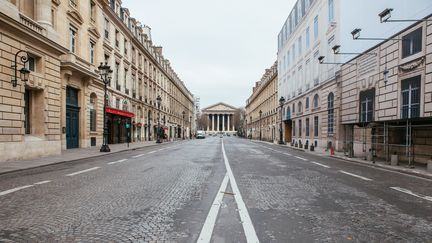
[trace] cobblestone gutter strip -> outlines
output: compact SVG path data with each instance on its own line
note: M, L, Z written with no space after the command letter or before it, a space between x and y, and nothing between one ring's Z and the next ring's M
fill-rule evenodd
M39 165L31 166L24 168L14 169L7 171L0 171L0 175L23 171L31 169L40 168L49 166L56 165L68 162L73 162L86 159L103 157L122 152L131 151L141 149L147 147L151 147L159 145L155 143L156 144L150 144L138 147L132 148L128 148L121 150L106 153L102 153L97 155L91 155L87 157L84 157L75 159L71 159L53 162L51 163L43 164ZM174 141L172 142L164 142L167 143L174 143ZM16 162L19 163L19 161ZM1 168L1 163L0 166Z
M293 147L286 145L279 145L279 146L288 148L299 151L306 152L306 153L324 157L329 157L361 165L371 167L384 169L401 173L415 176L427 179L432 180L432 174L425 172L424 173L409 169L399 167L383 165L378 163L366 162L355 159L342 156L338 155L331 156L331 155L316 153L307 151L303 149ZM254 142L258 142L268 144L274 144L265 141L253 140Z

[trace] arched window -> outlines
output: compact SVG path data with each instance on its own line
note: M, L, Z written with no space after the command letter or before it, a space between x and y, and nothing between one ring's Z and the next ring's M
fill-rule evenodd
M309 97L306 98L305 109L308 110L309 108Z
M315 94L315 95L313 99L313 108L318 108L319 100L319 98L318 94Z
M327 107L328 113L328 134L333 134L334 130L334 94L331 92L328 96L328 103Z
M289 105L286 110L286 115L287 113L286 117L287 119L291 119L291 113Z
M97 108L97 97L95 93L92 93L90 96L90 102L89 106L90 116L89 122L90 120L90 131L96 131L97 127L97 123L96 118L97 118L96 114Z

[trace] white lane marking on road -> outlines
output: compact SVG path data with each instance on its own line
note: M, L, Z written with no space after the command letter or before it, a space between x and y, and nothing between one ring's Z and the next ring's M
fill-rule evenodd
M148 154L151 154L157 152L155 151L152 151L148 152Z
M133 158L138 158L145 155L146 154L139 154L137 155L131 157Z
M229 179L228 173L226 173L226 174L217 193L209 212L206 219L202 229L198 238L197 243L206 243L211 241L211 238L216 221L220 207L222 203L224 194L220 192L222 192L226 191Z
M46 181L42 181L34 183L34 185L40 185L44 184L49 183L52 181L50 180L44 180Z
M125 161L127 161L127 159L123 159L115 161L111 162L106 163L110 165L111 165L124 162Z
M91 168L84 170L68 174L65 176L74 176L79 174L84 173L95 170L99 169L101 167L94 167L92 168Z
M373 180L359 175L358 175L348 172L341 170L339 170L339 172L355 177L359 178L363 180L370 181L371 181Z
M289 153L282 153L288 156L291 156L291 154Z
M27 186L23 186L15 188L0 192L0 196L1 196L14 192L21 190L26 188L33 187L33 185L25 185Z
M232 190L233 190L235 200L237 205L240 218L242 222L245 235L248 243L254 243L259 242L259 241L250 217L248 213L247 208L243 200L236 182L232 171L224 148L224 143L222 139L222 151L226 168L229 178Z
M156 151L163 151L165 149L163 148L159 149Z
M307 159L297 156L293 156L296 158L300 159L304 161L309 161Z
M404 188L396 187L390 187L391 189L401 192L417 197L423 199L427 200L432 202L432 196L427 196L419 194L417 194L413 192L410 190Z
M326 168L330 168L331 167L317 162L311 161L311 163L321 166Z

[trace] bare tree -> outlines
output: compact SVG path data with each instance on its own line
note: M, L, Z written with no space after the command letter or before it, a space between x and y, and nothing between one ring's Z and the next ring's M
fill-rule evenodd
M201 113L197 120L197 130L205 130L207 128L209 123L208 118L207 116Z

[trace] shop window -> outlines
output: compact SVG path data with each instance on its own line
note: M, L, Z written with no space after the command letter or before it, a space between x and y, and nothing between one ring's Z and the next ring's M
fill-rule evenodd
M24 122L25 134L29 134L37 136L41 136L45 134L44 127L45 129L44 123L45 119L43 107L44 107L44 92L39 90L34 90L26 89L24 95Z
M318 116L315 116L314 119L314 137L318 137L319 131L319 126L318 128L319 124L319 120Z

